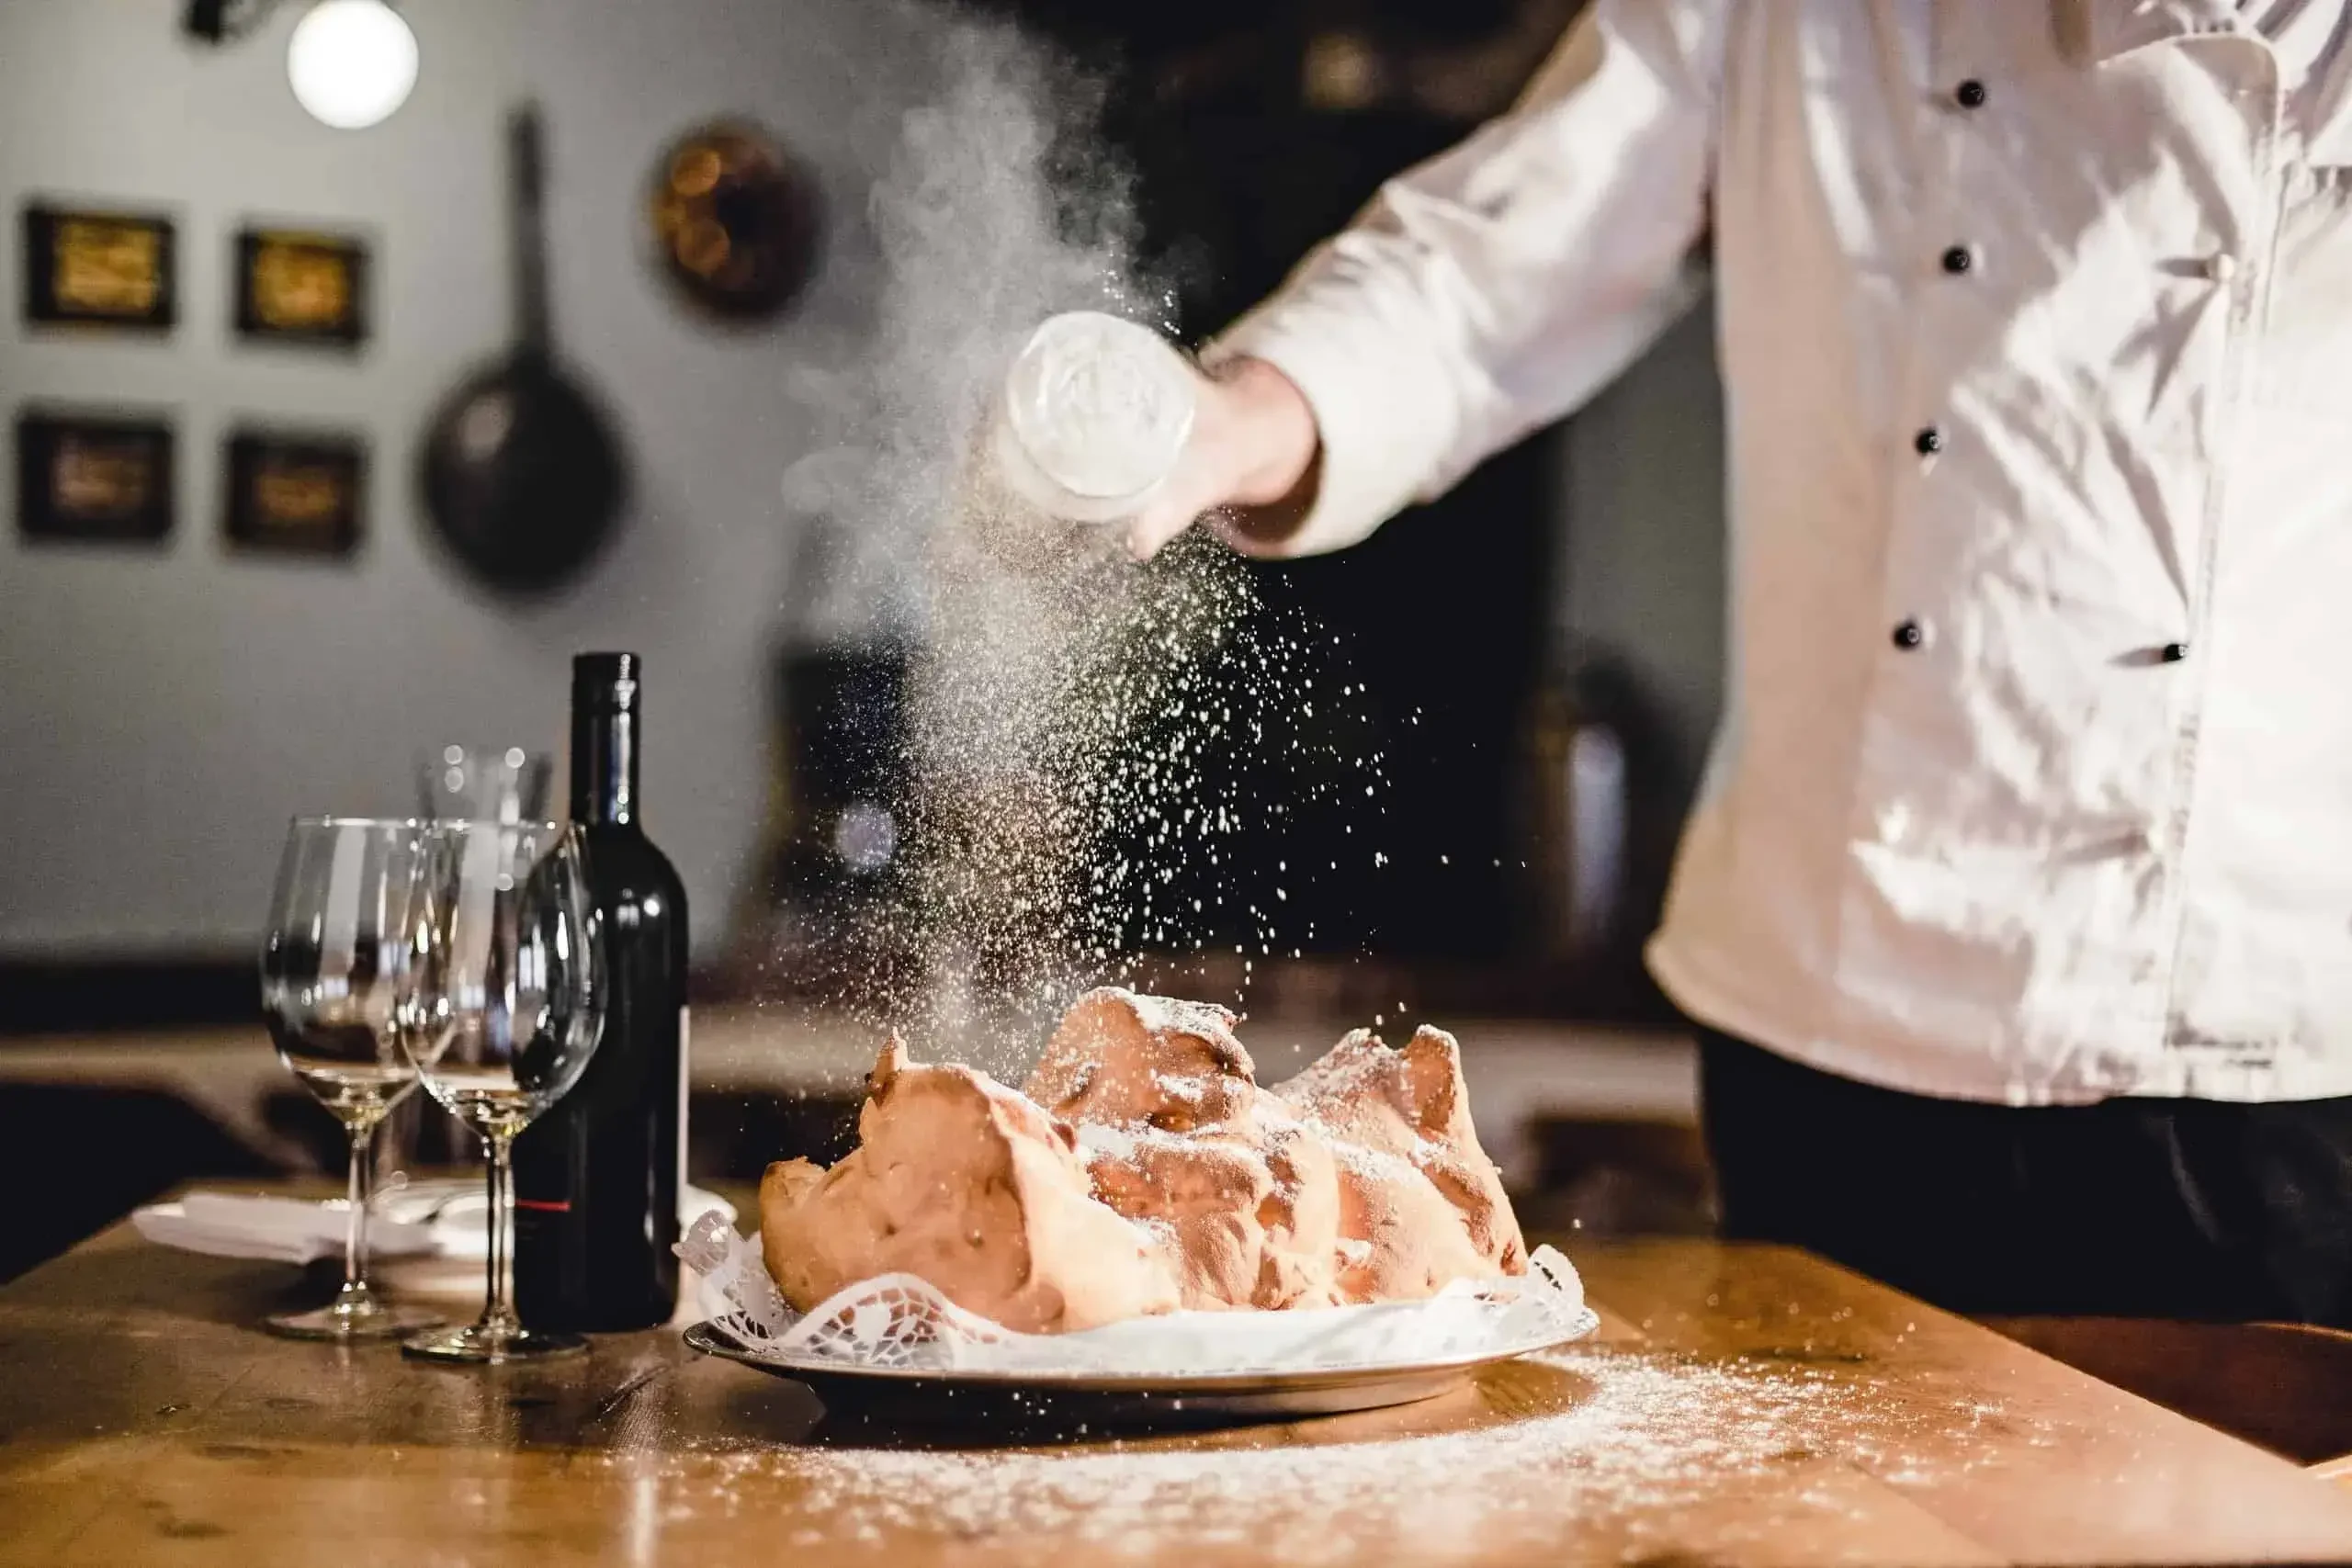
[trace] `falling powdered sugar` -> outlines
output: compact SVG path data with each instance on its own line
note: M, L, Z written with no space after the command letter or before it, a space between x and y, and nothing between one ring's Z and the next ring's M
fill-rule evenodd
M1012 28L906 0L874 0L871 24L893 66L846 135L891 151L866 209L876 297L871 329L803 345L793 379L815 446L787 475L786 495L812 537L826 538L829 588L808 622L827 644L876 644L906 650L905 710L892 760L906 780L889 807L904 891L859 919L861 942L880 956L838 1000L941 1055L1017 1080L1049 1021L1089 985L1138 975L1159 955L1216 956L1244 988L1257 961L1314 943L1317 930L1287 901L1315 868L1284 869L1288 893L1256 886L1241 846L1344 805L1352 836L1372 830L1386 760L1363 711L1333 711L1316 677L1355 692L1341 637L1292 604L1267 602L1246 566L1213 540L1186 536L1146 568L1125 558L1113 530L1067 526L1018 490L995 460L1008 369L1018 367L1014 399L1065 491L1107 494L1152 482L1187 436L1196 372L1168 339L1176 308L1169 279L1140 261L1129 174L1100 135L1101 83Z

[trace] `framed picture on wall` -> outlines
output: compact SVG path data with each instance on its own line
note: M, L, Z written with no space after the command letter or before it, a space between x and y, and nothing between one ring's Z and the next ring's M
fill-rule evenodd
M234 549L277 555L341 558L356 554L363 531L368 451L363 438L352 433L239 428L227 440L223 469L225 488L224 537Z
M79 209L37 201L28 205L22 213L24 319L31 324L95 326L158 331L170 329L176 321L175 234L173 220L160 215Z
M248 224L236 234L234 318L239 334L250 340L350 349L364 344L370 331L371 254L368 241L359 235Z
M175 435L171 424L160 414L117 411L91 412L25 409L15 424L19 533L28 540L141 543L160 542L170 534L175 515Z

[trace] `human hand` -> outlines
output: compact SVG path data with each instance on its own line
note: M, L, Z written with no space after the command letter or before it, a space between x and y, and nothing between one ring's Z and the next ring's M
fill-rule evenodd
M1313 502L1321 448L1312 409L1289 378L1267 361L1242 356L1204 376L1193 424L1177 465L1146 505L1125 525L1128 549L1138 559L1148 559L1205 514L1227 542L1244 554L1272 552L1296 528Z

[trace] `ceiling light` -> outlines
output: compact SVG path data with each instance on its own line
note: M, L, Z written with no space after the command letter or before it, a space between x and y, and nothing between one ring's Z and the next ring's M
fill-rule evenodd
M410 27L382 0L321 0L296 24L289 40L287 62L289 83L296 98L312 117L329 127L345 130L366 129L390 118L410 96L418 73L418 46Z

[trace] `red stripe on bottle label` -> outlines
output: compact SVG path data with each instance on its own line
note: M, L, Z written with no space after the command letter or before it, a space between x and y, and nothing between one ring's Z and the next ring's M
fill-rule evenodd
M569 1213L572 1206L570 1201L554 1201L526 1199L518 1197L514 1200L515 1208L555 1213Z

